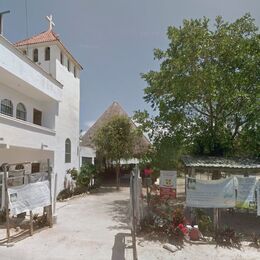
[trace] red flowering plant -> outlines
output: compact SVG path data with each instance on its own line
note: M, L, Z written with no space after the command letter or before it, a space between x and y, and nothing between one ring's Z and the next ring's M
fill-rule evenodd
M185 224L185 220L183 210L183 208L179 207L178 207L174 209L173 213L172 224L170 228L169 227L168 235L170 239L181 244L183 244L183 241L184 237L188 235L188 231L184 224Z

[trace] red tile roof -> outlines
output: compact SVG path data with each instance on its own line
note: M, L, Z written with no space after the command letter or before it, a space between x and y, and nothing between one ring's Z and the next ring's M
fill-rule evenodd
M32 37L18 42L14 44L17 47L22 47L20 46L35 44L47 42L51 42L58 41L61 45L67 52L71 57L78 65L81 69L83 69L82 67L77 61L71 54L60 40L58 35L54 32L51 30L47 30L49 31L45 31L37 35L33 36Z
M43 32L37 35L33 36L30 38L20 41L16 43L15 42L15 46L19 47L20 46L34 44L46 42L56 41L60 41L58 35L53 32L52 30L48 30L48 31Z

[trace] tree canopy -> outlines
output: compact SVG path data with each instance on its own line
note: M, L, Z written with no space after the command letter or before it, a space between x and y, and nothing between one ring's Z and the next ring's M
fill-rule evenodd
M134 149L134 142L136 134L131 126L131 122L127 117L123 116L115 116L108 122L98 130L94 137L94 142L98 153L102 156L111 161L118 162L122 159L128 159L133 157Z
M211 26L208 18L184 20L181 27L169 26L168 31L169 47L165 50L155 49L154 58L160 62L160 70L142 74L142 78L147 82L144 98L146 102L150 104L154 111L154 115L149 115L147 111L140 111L136 112L135 118L150 135L156 145L161 146L167 139L177 147L190 153L201 155L234 155L259 156L260 138L260 38L258 29L249 13L231 23L226 22L220 17L216 17L214 26Z
M126 160L134 157L134 149L135 139L137 135L136 131L134 130L128 117L124 116L115 116L109 121L100 128L96 133L94 137L94 142L96 147L97 153L100 157L105 158L106 160L116 164L117 180L117 185L119 188L119 174L120 160L124 159Z

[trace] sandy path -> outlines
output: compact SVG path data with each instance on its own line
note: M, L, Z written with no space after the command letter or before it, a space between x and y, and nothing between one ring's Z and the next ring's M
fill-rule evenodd
M33 237L29 237L17 243L12 247L0 246L0 260L61 260L72 259L79 260L83 259L98 260L119 260L124 259L125 252L123 243L124 239L130 233L127 227L127 213L129 193L129 189L123 188L118 193L115 189L107 188L101 193L76 198L63 203L58 203L58 223L51 229L47 229L35 234Z

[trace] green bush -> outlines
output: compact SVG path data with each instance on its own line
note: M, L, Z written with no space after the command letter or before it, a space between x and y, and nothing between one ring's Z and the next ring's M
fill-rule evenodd
M229 227L225 227L224 229L218 229L215 233L214 240L216 241L217 245L222 246L233 247L240 248L241 246L241 241L242 235L238 233L235 232L235 230Z
M72 180L76 181L78 176L78 170L75 168L71 168L73 169L69 169L67 170L67 174L69 174L71 176Z
M72 197L73 193L70 189L66 188L66 189L61 190L58 195L57 198L58 201L61 201L68 198Z
M200 209L197 209L196 212L196 217L198 224L199 230L204 234L210 234L212 233L214 229L212 220L210 216L206 215L204 211Z
M97 174L96 167L94 165L90 164L87 163L87 164L82 165L80 169L79 175L77 177L77 181L76 179L77 186L82 187L88 187L91 179L95 177Z

